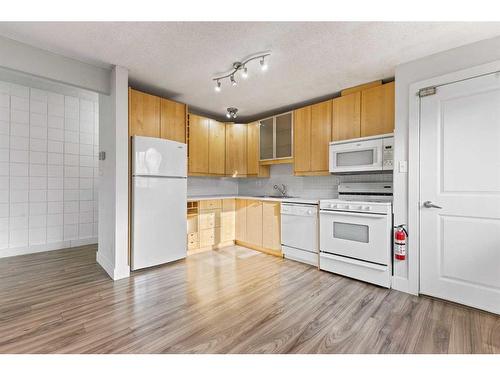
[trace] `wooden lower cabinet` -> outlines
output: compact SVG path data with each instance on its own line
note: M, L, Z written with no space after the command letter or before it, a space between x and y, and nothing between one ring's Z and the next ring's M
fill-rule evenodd
M247 215L246 211L247 205L247 200L243 199L236 199L235 208L236 206L235 218L236 222L235 223L235 240L242 242L246 242L247 240L246 230L247 224Z
M262 235L263 231L262 224L262 202L254 200L248 200L246 211L246 242L253 245L258 246L262 246Z
M262 247L268 249L279 252L281 251L281 211L280 213L281 204L278 202L262 202Z
M234 241L235 239L236 209L236 199L222 199L221 224L221 242L227 242Z
M236 243L240 245L271 254L277 256L281 256L281 244L280 231L281 233L280 210L281 205L279 202L236 199Z
M188 252L193 253L199 251L209 250L231 245L235 243L277 256L281 256L280 221L280 202L262 201L250 199L223 199L221 200L205 200L197 202L188 202Z

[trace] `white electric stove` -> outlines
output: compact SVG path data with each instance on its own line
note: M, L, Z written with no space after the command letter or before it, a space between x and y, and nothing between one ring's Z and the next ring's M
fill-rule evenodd
M382 183L348 183L339 185L339 199L320 200L320 269L343 275L389 288L391 284L392 274L391 242L392 224L392 182Z

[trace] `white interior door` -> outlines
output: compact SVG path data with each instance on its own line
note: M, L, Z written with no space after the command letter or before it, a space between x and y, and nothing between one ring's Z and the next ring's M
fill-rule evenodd
M420 146L420 292L500 314L500 74L491 74L437 87L436 94L421 98L420 117L421 136ZM443 208L431 207L432 203Z

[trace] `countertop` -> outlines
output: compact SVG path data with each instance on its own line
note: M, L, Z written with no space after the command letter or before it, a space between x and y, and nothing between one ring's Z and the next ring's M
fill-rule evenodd
M294 203L313 204L318 204L320 199L321 198L303 198L299 197L287 198L265 197L252 196L242 195L202 195L200 196L188 196L187 199L189 201L212 200L221 199L234 199L232 198L241 199L256 200L263 201L286 202Z

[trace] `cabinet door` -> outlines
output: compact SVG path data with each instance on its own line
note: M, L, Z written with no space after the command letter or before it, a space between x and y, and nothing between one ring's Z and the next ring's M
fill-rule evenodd
M361 91L361 137L390 133L394 132L394 111L395 105L394 100L394 82L393 82Z
M165 99L161 99L160 133L160 137L162 138L184 143L186 142L186 114L187 106L184 104Z
M247 205L247 200L241 199L236 199L235 206L236 204L236 213L235 234L236 240L246 242L247 240L246 230L247 224L247 215L246 211Z
M246 242L258 246L262 247L262 201L248 200L246 211L247 216L246 219Z
M360 122L361 100L361 92L357 92L351 94L333 99L332 106L332 140L337 141L361 137L360 132L361 126Z
M200 116L189 114L189 143L188 147L189 157L189 173L209 174L209 119Z
M235 199L224 199L222 202L221 225L221 241L223 242L234 241L235 239L236 208L236 204Z
M208 145L209 154L208 156L209 168L208 172L211 174L224 175L225 171L225 124L214 120L209 119L209 140Z
M269 177L269 173L270 169L269 166L260 166L259 137L259 122L254 122L247 125L247 176Z
M330 100L325 102L319 103L311 106L311 156L310 167L311 172L328 172L329 168L329 143L331 139L332 115L332 101Z
M234 177L247 176L247 124L226 124L226 161L225 174Z
M262 202L262 218L263 227L262 240L264 248L273 250L277 251L281 251L280 224L280 202Z
M293 132L294 136L294 172L307 172L311 170L311 105L294 111L294 128Z
M276 146L275 155L276 153L276 158L287 158L292 157L292 112L291 112L276 116L275 121L275 134L276 138L275 142Z
M259 129L260 135L260 160L274 159L274 118L270 118L260 121L260 125Z
M152 95L148 94L129 88L129 135L131 136L135 135L153 137L160 137L160 98Z

